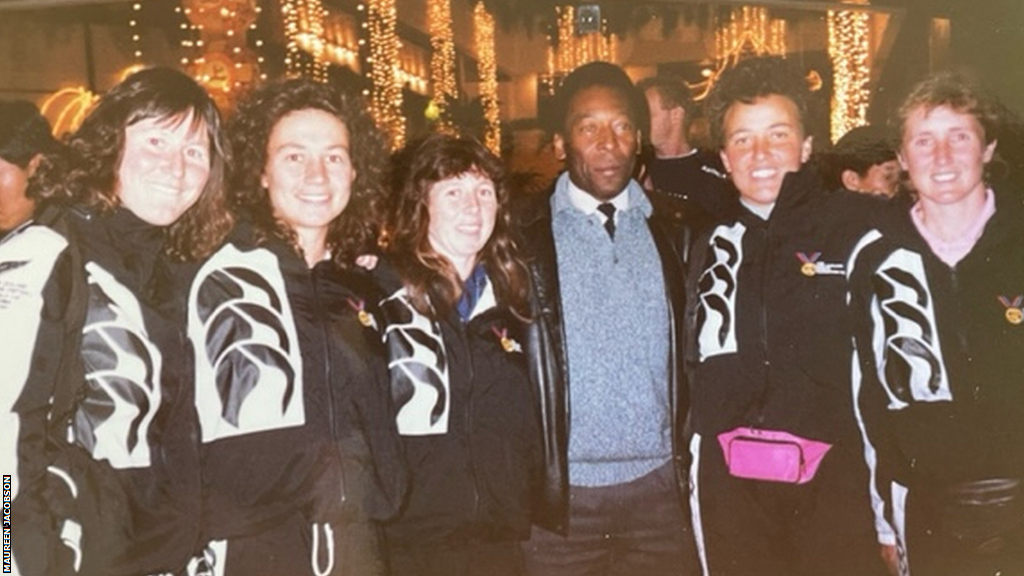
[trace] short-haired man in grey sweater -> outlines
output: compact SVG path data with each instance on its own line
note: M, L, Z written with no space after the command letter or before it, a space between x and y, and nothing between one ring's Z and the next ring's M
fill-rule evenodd
M545 475L536 503L536 529L524 549L531 575L690 574L696 558L685 509L685 449L681 439L688 398L681 368L684 301L680 252L667 225L652 214L652 207L638 183L632 179L640 144L640 126L645 126L646 103L621 68L607 63L591 63L567 75L551 108L555 154L567 164L549 196L528 199L516 214L519 242L531 270L533 285L533 323L527 345L545 437Z

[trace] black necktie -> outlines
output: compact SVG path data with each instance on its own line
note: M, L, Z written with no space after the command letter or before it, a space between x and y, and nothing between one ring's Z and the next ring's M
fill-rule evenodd
M616 227L614 217L616 210L615 206L610 203L606 202L601 204L596 208L605 215L607 219L604 224L604 226L610 238L614 239L615 231Z

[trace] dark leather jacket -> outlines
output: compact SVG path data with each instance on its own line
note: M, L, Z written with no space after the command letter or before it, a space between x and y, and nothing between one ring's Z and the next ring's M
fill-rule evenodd
M533 520L539 526L563 534L568 532L569 508L568 446L569 434L569 388L567 380L567 360L555 244L553 235L550 197L550 193L533 195L513 207L517 243L531 276L531 323L527 331L526 348L541 424L544 461L543 481L534 499ZM671 224L656 213L647 220L662 263L669 306L670 345L669 396L673 422L673 458L679 487L685 501L688 455L683 429L689 405L688 390L683 370L685 292L684 288L681 234L677 239L671 232Z

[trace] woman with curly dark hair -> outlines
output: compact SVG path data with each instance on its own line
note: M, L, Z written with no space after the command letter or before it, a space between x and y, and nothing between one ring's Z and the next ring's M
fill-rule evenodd
M231 180L231 200L239 222L226 244L199 269L189 299L189 334L196 351L196 399L201 429L206 560L218 574L382 574L385 570L375 520L389 518L397 509L405 489L405 471L387 392L385 357L377 334L370 277L353 263L357 256L375 249L377 205L382 195L380 161L386 157L382 139L357 95L327 84L297 78L260 87L241 103L228 129L236 162Z
M387 259L374 272L386 297L381 306L390 358L391 390L412 479L410 497L399 518L386 526L392 575L451 576L524 574L524 568L518 541L529 537L529 494L539 469L540 435L532 404L525 357L521 346L528 301L528 277L510 235L509 193L502 164L477 141L440 135L423 140L398 157L395 180L397 187L387 229Z
M134 73L104 95L68 143L67 151L42 157L28 193L40 203L35 225L11 240L19 245L5 246L3 282L17 287L14 302L4 302L8 310L33 308L33 314L12 325L4 322L3 340L34 335L34 350L24 360L29 367L15 410L18 416L18 494L12 511L19 530L13 547L22 574L151 574L182 570L196 550L199 512L198 454L184 331L185 314L180 280L189 269L187 261L205 257L220 243L232 221L225 208L223 176L226 159L218 110L205 91L188 76L170 69L154 68Z

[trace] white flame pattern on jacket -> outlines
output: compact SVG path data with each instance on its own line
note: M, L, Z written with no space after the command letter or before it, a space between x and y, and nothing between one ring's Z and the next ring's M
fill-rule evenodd
M731 227L720 226L716 228L708 240L708 255L711 263L705 265L699 278L698 287L697 325L699 354L702 361L712 356L737 352L736 329L736 295L738 283L738 271L743 259L742 239L746 229L742 223L737 223Z
M75 441L89 451L95 460L107 460L116 469L150 466L149 427L161 403L160 381L162 357L159 350L149 339L140 307L133 293L97 264L90 262L85 265L89 291L89 305L83 332L81 349L86 381L85 395L75 412L72 429Z
M204 442L262 431L298 426L305 424L303 385L303 366L294 319L277 258L265 248L242 252L229 243L211 257L202 267L193 282L188 301L188 335L195 349L196 367L196 404Z
M404 288L382 302L381 309L387 321L384 340L388 347L392 394L397 414L396 420L399 434L409 436L447 434L451 399L446 350L437 324L419 313L410 305Z
M875 356L879 359L878 376L888 394L891 409L905 408L910 401L945 401L953 398L945 369L934 312L933 300L930 294L921 255L901 248L892 253L878 268L873 277L875 300L871 308L873 329L873 343Z

